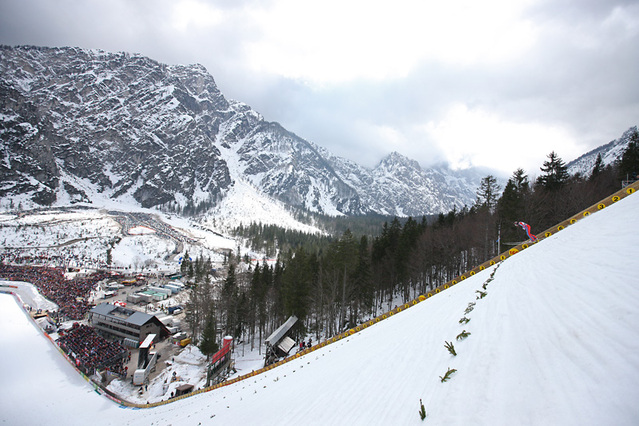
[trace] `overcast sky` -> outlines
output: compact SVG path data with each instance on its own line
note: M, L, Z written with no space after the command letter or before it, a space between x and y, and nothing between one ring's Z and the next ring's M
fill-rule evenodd
M444 161L455 167L488 166L509 175L519 167L536 176L547 154L554 150L566 162L621 135L627 128L639 124L639 2L618 0L386 0L325 0L321 1L287 0L0 0L0 43L10 45L71 46L138 53L168 64L204 64L226 97L247 103L270 121L276 121L300 136L370 168L394 150L427 166Z

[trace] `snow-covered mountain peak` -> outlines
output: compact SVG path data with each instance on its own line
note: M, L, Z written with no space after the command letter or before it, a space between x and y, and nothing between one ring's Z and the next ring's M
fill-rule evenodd
M420 167L418 163L394 152L372 170L336 156L290 132L277 123L269 122L245 103L226 99L203 65L166 65L140 55L71 48L10 47L0 46L0 97L3 103L0 173L0 207L22 202L23 206L83 203L95 205L105 199L133 199L143 207L187 214L204 214L219 206L238 182L247 182L260 194L264 203L280 203L291 208L332 215L357 215L372 212L401 216L439 213L472 202L479 180L461 178L457 186L445 185L455 171L446 176Z
M416 171L421 171L422 169L418 162L407 157L395 151L393 151L379 162L379 164L374 168L377 170L392 171L398 168L406 169Z

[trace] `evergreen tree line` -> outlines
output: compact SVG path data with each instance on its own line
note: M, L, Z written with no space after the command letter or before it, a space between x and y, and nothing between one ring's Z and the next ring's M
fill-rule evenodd
M240 225L233 230L232 235L243 238L246 242L246 248L254 251L263 252L267 258L274 258L280 252L285 252L303 247L307 252L316 252L326 248L337 235L342 235L347 229L356 235L366 235L370 237L377 234L383 224L393 217L374 214L363 216L353 216L331 217L307 212L303 215L294 212L296 218L303 223L313 224L324 231L324 233L310 233L288 229L272 224L263 224L259 222L253 222L248 225ZM407 219L401 218L402 223Z
M481 182L474 205L439 215L433 220L423 216L420 220L395 218L383 224L377 237L357 236L347 229L336 239L324 241L315 251L301 244L280 251L276 262L272 265L264 261L238 273L235 260L230 261L228 275L216 289L212 284L204 260L195 260L201 266L192 265L192 299L187 308L193 335L199 336L209 323L217 326L223 334L231 334L237 339L259 344L291 314L300 318L292 336L301 338L312 332L316 337L331 336L391 308L396 304L407 302L482 263L514 245L527 239L526 233L514 223L520 221L530 224L534 232L540 232L589 206L619 189L623 180L639 172L639 133L635 135L620 161L605 168L600 156L589 176L570 176L562 159L552 151L541 168L542 174L532 182L521 168L515 171L502 190L493 176L487 176ZM211 294L220 295L214 299Z
M201 200L196 203L193 200L189 200L183 205L174 200L167 202L158 206L161 211L169 213L173 213L184 216L191 217L196 217L209 211L218 204L222 198L221 194L218 193L214 195L209 193L209 197L205 200Z
M243 238L246 242L246 247L253 251L265 253L266 258L275 258L279 252L304 247L308 250L313 251L317 251L328 244L332 238L329 234L311 234L297 230L287 229L276 225L257 223L253 222L247 226L241 225L234 229L233 235Z

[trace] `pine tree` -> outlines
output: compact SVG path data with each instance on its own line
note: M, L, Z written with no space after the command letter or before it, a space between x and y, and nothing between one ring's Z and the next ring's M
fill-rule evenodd
M293 254L291 251L282 275L282 297L284 304L285 312L285 316L294 315L303 321L306 317L308 313L309 303L309 295L312 272L309 267L308 255L304 249L300 248Z
M251 343L251 349L253 349L255 329L260 327L258 326L260 310L262 310L264 301L263 296L262 275L261 271L262 269L260 264L256 263L255 267L251 275L250 281L249 298L249 310L248 325ZM261 342L261 335L260 340Z
M208 313L206 324L202 333L202 337L199 346L200 351L209 358L213 354L219 350L219 346L216 341L216 324L214 312L212 310Z
M203 325L207 318L207 314L213 311L214 304L212 295L210 278L208 275L201 281L196 280L189 286L189 297L185 304L185 320L189 326L190 334L197 340Z
M243 334L248 323L249 314L250 308L249 298L247 296L246 292L240 292L237 302L236 315L236 322L234 332L234 336L239 339Z
M549 191L554 191L559 189L566 184L569 178L567 167L562 159L553 151L547 156L549 160L544 162L542 167L540 169L544 174L538 177L537 184Z
M477 196L476 205L481 208L485 208L492 213L497 203L499 192L501 189L500 185L498 185L495 176L489 175L482 179L479 187L476 193Z
M189 276L189 272L192 272L192 265L191 262L189 254L187 249L184 255L180 266L180 270L182 275L192 277L192 273Z
M630 141L619 162L619 171L622 180L632 180L636 179L639 173L639 133L636 128L630 137Z
M489 175L481 180L480 186L476 192L477 196L475 207L476 212L483 222L484 234L483 238L484 242L484 259L492 255L494 251L493 242L495 239L496 230L494 212L495 207L497 204L498 194L501 188L497 183L496 177Z
M592 180L596 179L603 171L604 170L603 161L601 155L601 153L599 153L596 158L595 164L591 172L591 174L589 179Z
M199 288L198 284L193 284L189 290L189 297L185 305L185 320L189 326L190 333L194 337L198 335L200 329L201 315L201 300L200 295Z
M528 177L523 169L519 168L513 173L512 178L514 182L518 192L524 196L530 189L530 185Z
M223 284L221 296L221 304L226 320L225 326L227 334L234 334L235 329L237 322L237 306L238 290L235 269L235 265L231 263L228 269L227 276Z
M360 308L369 311L374 302L374 289L372 279L372 270L368 239L366 236L362 236L359 243L357 267L354 273L354 278L356 304L356 308Z
M338 266L341 271L341 287L340 320L340 326L343 328L346 324L346 309L352 299L354 289L354 285L352 275L357 266L357 261L358 245L349 229L347 229L343 234L337 244L337 252Z
M518 168L509 179L497 204L497 208L499 220L501 227L501 238L505 241L515 241L518 236L518 229L511 224L517 221L526 220L526 200L529 195L529 184L528 177L522 169Z

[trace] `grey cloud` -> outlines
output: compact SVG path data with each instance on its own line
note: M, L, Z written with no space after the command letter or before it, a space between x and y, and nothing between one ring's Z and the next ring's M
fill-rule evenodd
M66 45L143 54L164 63L201 63L208 69L226 96L247 103L271 121L277 121L300 136L369 167L375 165L383 156L396 149L426 165L444 160L434 142L414 132L415 126L438 121L449 107L457 103L488 110L514 122L532 122L565 128L580 139L587 150L620 136L622 132L639 121L639 31L632 29L639 25L639 6L636 1L556 0L537 3L525 15L540 34L537 44L514 60L505 63L455 67L425 60L405 78L379 81L357 81L317 88L301 82L252 70L246 65L246 44L261 38L260 30L242 16L241 11L269 5L267 0L223 0L210 3L234 13L214 27L192 27L183 32L173 31L169 26L171 0L102 2L30 0L6 0L0 3L0 44ZM404 147L386 146L369 131L374 125L392 128L409 138ZM616 8L631 25L627 27L612 28L604 24Z

